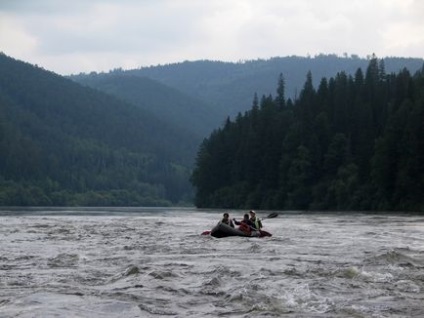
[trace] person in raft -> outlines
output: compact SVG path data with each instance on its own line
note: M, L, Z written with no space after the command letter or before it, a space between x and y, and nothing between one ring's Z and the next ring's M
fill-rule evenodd
M263 227L260 219L256 217L256 215L255 211L252 210L249 212L250 216L250 220L253 224L253 226L256 230L260 230Z
M234 224L232 220L229 218L229 214L228 213L224 213L221 222L222 223L226 224L234 228Z
M234 223L237 225L239 225L239 229L249 235L253 234L252 233L252 229L255 230L254 225L250 220L249 217L250 216L246 213L243 218L240 222L235 219L233 219Z

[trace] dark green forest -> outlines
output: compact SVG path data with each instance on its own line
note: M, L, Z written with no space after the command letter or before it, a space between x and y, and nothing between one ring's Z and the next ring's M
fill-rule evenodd
M0 54L0 205L65 206L158 206L189 204L193 201L193 184L197 191L195 200L198 207L333 210L395 210L422 211L423 173L423 70L416 65L423 60L394 58L364 60L357 57L318 56L314 58L291 57L233 63L207 61L187 62L128 71L116 70L107 73L72 76L73 81L40 68ZM265 93L260 99L255 95L251 109L247 107L254 91L267 92L272 80L274 88L278 78L277 72L281 72L275 97ZM312 74L335 70L341 71L334 77L313 78ZM353 71L353 66L364 62L368 64ZM202 144L201 139L220 126ZM296 84L301 75L305 84ZM307 67L313 71L305 77Z
M189 179L196 150L201 140L198 136L162 121L148 112L114 97L80 85L68 79L37 67L0 54L0 206L76 206L159 206L186 204L192 201L193 191Z
M223 127L214 131L200 146L191 180L196 189L195 203L197 207L314 210L339 210L424 211L424 68L412 74L406 68L397 72L387 72L384 61L373 57L365 69L359 68L351 75L341 71L331 78L323 77L315 89L311 72L307 73L303 87L295 98L285 98L286 84L284 74L280 75L275 96L265 95L259 98L255 95L251 109L233 119L228 119Z

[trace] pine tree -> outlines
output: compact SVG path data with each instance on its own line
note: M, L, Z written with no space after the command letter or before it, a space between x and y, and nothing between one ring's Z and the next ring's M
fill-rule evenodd
M279 108L281 109L285 108L286 104L285 95L285 81L284 77L282 73L280 73L278 81L277 90L277 94L276 101Z

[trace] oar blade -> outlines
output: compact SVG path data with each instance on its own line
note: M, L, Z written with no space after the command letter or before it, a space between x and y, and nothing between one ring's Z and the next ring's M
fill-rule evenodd
M276 212L274 212L270 214L266 217L269 218L274 218L278 216L279 214Z

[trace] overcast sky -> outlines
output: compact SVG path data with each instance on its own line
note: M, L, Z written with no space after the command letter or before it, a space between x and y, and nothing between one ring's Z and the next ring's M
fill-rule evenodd
M362 57L375 53L379 57L391 56L424 57L424 0L0 0L0 51L12 57L32 63L61 74L108 70L120 67L125 69L145 66L203 59L235 61L293 55L306 56L320 54L356 54Z

